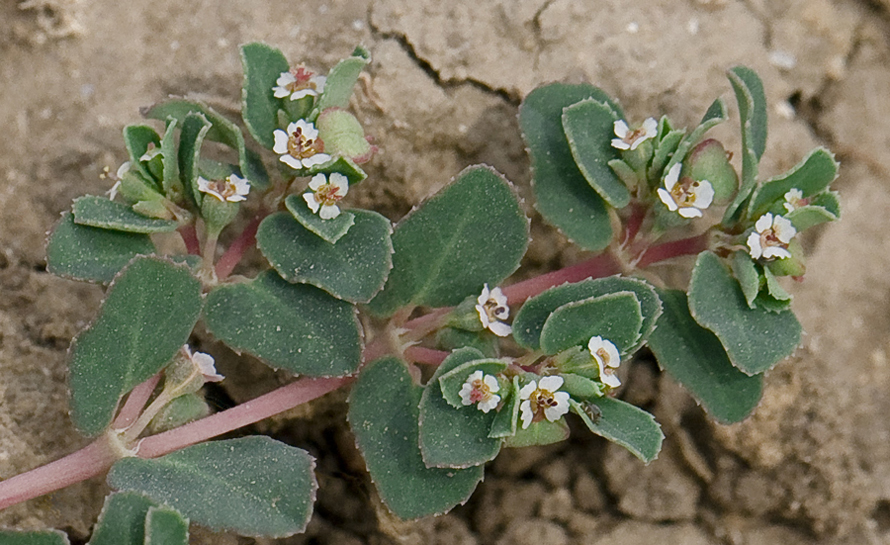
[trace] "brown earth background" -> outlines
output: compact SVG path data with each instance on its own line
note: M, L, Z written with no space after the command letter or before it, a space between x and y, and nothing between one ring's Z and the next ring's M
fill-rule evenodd
M645 361L629 365L625 398L654 410L668 437L661 457L645 467L622 449L580 433L562 445L502 452L471 501L443 517L406 523L394 520L377 506L344 421L343 395L256 427L319 455L320 496L308 533L283 540L253 540L192 528L192 543L201 544L569 544L890 544L890 355L890 278L885 271L890 257L890 122L890 2L886 0L340 0L270 1L168 0L0 0L0 126L6 131L0 147L0 479L51 461L84 445L66 416L65 352L71 337L94 317L102 296L100 288L59 279L45 273L44 236L75 196L106 191L100 172L125 160L121 127L139 121L138 108L172 94L194 93L229 113L237 108L242 77L237 45L259 39L280 48L291 59L325 71L362 42L375 57L352 105L382 151L368 167L370 178L351 195L352 204L375 207L395 220L467 165L485 162L506 174L529 200L529 166L515 120L520 99L540 83L589 80L619 98L632 121L668 113L679 126L693 126L716 95L735 103L724 70L739 63L755 68L765 82L772 124L761 175L780 174L818 144L831 148L843 163L838 188L845 218L804 240L811 254L805 282L793 285L794 305L807 333L800 351L767 375L763 402L751 419L733 426L714 425L678 386ZM1 512L0 527L65 529L77 544L86 540L107 489L100 478ZM286 379L209 343L229 378L226 396L244 400ZM533 242L525 262L526 270L546 270L576 262L579 254L533 215ZM736 118L716 132L731 149L738 149Z

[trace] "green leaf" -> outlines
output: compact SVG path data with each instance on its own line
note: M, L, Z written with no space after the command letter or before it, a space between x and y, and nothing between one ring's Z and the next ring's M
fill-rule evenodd
M604 249L612 239L612 229L605 202L590 186L576 164L562 125L562 113L564 108L589 98L609 104L618 116L624 118L623 113L605 92L589 84L573 85L554 83L537 88L527 95L520 107L519 120L522 134L532 160L533 172L533 188L536 199L535 207L547 221L584 249L595 251Z
M353 305L336 299L312 286L288 283L272 271L266 271L251 282L222 285L211 291L207 298L205 317L207 328L217 337L233 348L254 354L274 368L282 368L297 374L313 376L343 376L355 372L361 360L361 331Z
M659 318L658 326L649 339L649 345L662 369L666 371L678 382L683 385L713 418L722 423L736 423L749 416L759 402L762 394L762 375L749 376L732 365L719 339L711 332L695 322L689 312L686 294L678 290L665 290L658 292L664 304L664 314Z
M598 383L591 379L574 373L565 373L560 375L564 380L564 384L560 389L570 394L573 399L578 400L584 400L601 397L603 396L603 392Z
M103 431L110 423L122 395L160 371L186 342L199 316L202 304L201 284L186 267L159 258L137 257L115 279L109 289L98 318L72 341L69 359L70 414L75 426L84 434L94 436Z
M257 235L257 244L262 253L285 280L295 283L306 283L318 287L339 298L355 303L365 303L371 300L382 288L392 267L392 242L390 238L391 224L385 217L372 211L357 209L352 212L356 222L335 244L331 244L303 226L290 214L282 212L268 216L260 225Z
M403 519L414 519L430 515L442 514L467 500L483 477L483 466L464 469L428 468L424 463L418 443L419 404L423 389L414 384L404 363L391 356L375 361L363 369L350 394L348 419L371 476L383 501L394 514Z
M506 363L496 360L483 360L484 355L474 348L462 348L451 353L440 365L424 389L419 406L419 443L423 459L427 467L450 468L460 469L480 465L495 458L500 450L502 440L488 437L497 412L493 410L486 414L479 410L476 405L464 406L461 402L458 392L470 374L480 369L485 374L495 375L506 369Z
M75 223L99 228L136 233L173 232L179 226L176 221L149 218L133 211L132 207L103 197L89 195L75 199L72 207Z
M277 49L259 42L253 42L241 46L240 51L244 76L242 90L242 114L246 127L255 140L268 149L272 149L274 142L273 132L278 128L278 119L279 101L275 98L273 89L279 76L289 70L289 64L284 55Z
M131 167L136 169L144 176L146 180L155 180L155 177L144 163L140 159L148 150L150 144L159 149L161 143L161 139L157 133L152 127L144 125L129 125L124 128L123 133L124 142L131 162Z
M331 155L345 157L356 163L364 163L371 159L376 149L367 141L362 125L354 115L345 110L337 108L329 108L321 113L316 120L316 125L319 135L324 143L325 152Z
M586 345L592 336L600 336L614 343L621 354L626 354L628 348L635 346L641 335L642 319L641 304L633 291L621 291L565 304L553 311L547 319L542 329L540 339L541 350L546 354L551 355L578 345Z
M311 177L318 173L323 173L327 175L334 172L342 174L347 177L350 187L366 179L367 175L351 158L341 156L336 158L333 162L328 162L314 166L307 170L306 176Z
M831 191L826 191L812 197L809 204L812 206L816 206L821 207L834 216L839 219L841 215L840 204L837 192Z
M527 248L529 223L520 206L512 185L494 170L482 165L466 168L445 188L416 208L397 224L392 239L395 250L393 257L393 269L382 292L371 301L370 308L377 315L388 315L409 304L438 307L456 305L468 296L480 293L484 284L494 287L518 268L519 263Z
M115 463L108 475L108 484L115 489L140 491L155 501L173 507L194 522L215 531L225 530L252 537L283 537L303 532L311 516L317 485L314 474L315 461L307 452L263 436L251 436L237 439L201 443L155 459L125 458Z
M664 436L659 425L651 414L635 406L619 400L607 397L602 397L586 401L584 406L573 399L569 401L572 410L578 415L591 431L623 447L647 464L658 457ZM597 415L591 419L590 411ZM596 407L598 411L589 408Z
M738 66L729 70L727 74L736 96L740 115L742 142L742 174L741 187L735 198L725 211L723 223L730 224L743 210L743 206L747 201L755 187L759 161L765 149L767 134L767 107L762 82L755 72L745 66Z
M289 195L285 201L286 206L296 220L304 227L329 243L334 244L344 235L355 222L355 215L348 211L344 210L335 218L326 220L311 211L302 195Z
M733 255L732 268L733 274L739 282L749 308L755 308L754 301L760 290L761 280L760 274L754 261L746 251L738 251Z
M156 503L151 499L141 494L132 492L110 494L106 498L96 526L88 545L144 545L145 539L146 518L150 509L156 507Z
M790 221L798 233L817 225L828 222L835 221L838 217L821 206L802 206L785 215L786 219Z
M203 114L191 112L184 116L181 124L180 143L178 153L178 160L180 175L186 191L194 204L200 209L203 200L203 193L198 190L197 179L200 173L198 168L202 144L212 126Z
M0 530L0 542L4 545L69 545L69 541L66 534L57 530L29 531Z
M503 405L500 410L496 415L490 430L489 437L496 438L501 438L514 436L517 431L519 417L520 401L518 394L519 390L519 376L515 374L509 389L503 387L501 396Z
M541 446L556 443L564 440L568 438L570 434L568 425L563 418L554 422L543 420L539 422L530 424L528 428L518 427L514 435L505 438L504 446L510 448L519 448L533 446Z
M733 365L749 375L759 374L771 368L779 361L792 354L800 341L801 327L795 316L790 310L773 314L761 308L753 309L749 308L741 288L717 256L711 252L702 252L697 258L689 288L689 307L692 315L699 324L714 332L723 344Z
M268 175L258 154L246 147L241 130L232 122L201 101L178 98L171 98L140 111L146 117L155 119L166 120L169 116L182 122L185 131L185 119L190 114L201 114L212 124L206 134L207 139L225 144L238 152L241 175L249 181L252 187L262 190L268 187L269 181Z
M675 164L683 161L692 147L697 145L701 140L706 132L715 126L725 121L728 117L726 105L722 98L717 98L709 107L699 124L688 136L680 141L664 168L666 172ZM685 134L685 130L680 132Z
M685 130L669 130L658 143L655 148L652 160L650 164L649 171L650 182L656 186L660 185L660 183L666 172L666 167L671 158L677 155L676 152L678 146L685 135Z
M774 299L781 301L790 301L792 297L779 283L775 275L768 268L764 267L763 272L766 282L767 291Z
M145 522L145 532L146 538L145 545L188 545L188 537L189 521L174 509L167 507L150 507Z
M755 219L767 212L774 202L783 200L786 193L793 188L800 190L805 198L811 197L825 190L836 178L839 165L831 152L823 148L815 148L803 160L784 174L766 181L754 192L750 206L749 218Z
M609 162L620 158L618 151L611 144L613 129L617 116L610 106L592 99L585 99L564 109L562 113L562 125L577 167L594 190L614 208L623 208L630 203L630 194L626 186L615 174L609 166Z
M534 351L541 347L541 333L545 323L553 311L566 304L621 291L633 291L640 303L643 319L641 331L642 335L637 343L628 347L624 347L627 353L635 352L645 341L654 328L657 319L661 312L661 303L653 287L642 279L613 276L605 278L586 280L576 283L557 286L527 300L516 315L512 324L513 336L519 344Z
M119 232L75 224L73 214L65 212L49 237L47 245L47 267L48 271L59 276L85 281L107 283L137 255L146 255L154 252L155 248L148 235Z
M180 177L177 142L175 138L176 130L179 124L175 118L170 118L166 120L167 123L165 132L161 141L161 150L164 158L163 179L162 181L164 194L176 203L181 203L184 195L184 186Z
M499 357L499 338L494 335L483 330L479 331L470 331L454 327L443 327L436 333L435 340L435 348L439 350L448 351L459 348L466 347L471 347L476 349L483 353L486 357L495 358Z
M332 107L345 108L347 107L355 85L362 70L370 61L370 55L366 49L360 47L355 50L352 56L340 61L328 74L324 89L319 98L319 102L316 108L319 112Z

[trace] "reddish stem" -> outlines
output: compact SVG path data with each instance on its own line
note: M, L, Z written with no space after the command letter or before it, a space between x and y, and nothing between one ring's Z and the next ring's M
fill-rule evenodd
M644 250L639 256L636 268L643 269L653 264L669 259L686 255L694 255L708 249L709 233L706 233L693 237L664 243Z
M188 253L192 255L201 255L200 244L198 238L196 229L194 223L180 227L177 229L186 247Z
M96 441L84 448L53 462L0 482L0 510L80 482L101 474L109 469L120 456L110 446L105 438Z
M449 352L442 351L419 346L412 346L404 349L404 354L405 358L416 363L427 364L437 366L449 355Z
M123 429L128 427L137 419L154 390L160 379L160 373L156 375L135 387L129 394L125 403L112 425L112 429Z
M625 235L623 243L625 245L630 245L636 237L645 218L647 208L635 202L632 206L631 214L625 226Z
M248 224L239 236L232 243L225 252L219 259L216 265L216 275L219 280L223 280L228 277L243 257L244 253L256 243L256 233L262 217L256 215Z
M599 278L621 273L621 267L614 257L607 253L577 264L511 285L502 290L507 297L510 304L520 303L531 297L539 294L549 288L569 282L577 282L589 278Z

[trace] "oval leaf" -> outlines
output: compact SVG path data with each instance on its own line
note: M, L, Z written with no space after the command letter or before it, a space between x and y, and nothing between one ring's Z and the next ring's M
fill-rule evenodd
M618 119L615 113L608 105L592 99L586 99L564 109L562 113L562 124L573 156L577 166L591 187L614 208L623 208L630 203L630 192L609 166L609 162L620 158L618 150L611 145L614 123Z
M769 210L772 204L783 199L785 194L793 188L800 190L804 198L809 198L825 190L836 178L839 165L831 152L823 148L815 148L803 160L784 174L766 181L754 192L750 207L749 217L754 220Z
M70 543L66 534L60 531L56 530L32 531L28 532L24 531L0 530L0 542L4 545L68 545Z
M254 354L272 367L310 376L341 376L353 373L358 367L361 357L361 333L353 305L336 299L312 286L291 284L282 279L273 271L265 271L252 282L219 286L208 295L205 313L207 328L217 337L233 348Z
M290 195L285 199L286 206L296 220L304 227L333 245L344 235L355 222L355 215L351 212L343 210L336 218L326 220L321 218L318 214L313 213L301 195Z
M141 494L134 492L113 493L106 498L96 526L88 545L145 545L145 536L146 518L150 510L157 505L153 500Z
M428 467L453 468L465 468L479 465L495 458L500 450L502 440L488 437L497 411L481 412L476 405L465 406L461 403L458 392L468 376L479 369L488 374L495 374L506 369L506 364L497 360L474 361L485 358L481 352L472 348L463 348L455 351L442 362L424 390L419 407L419 442L424 462ZM453 406L456 400L457 407Z
M569 401L572 409L592 432L622 446L647 464L658 457L664 436L659 425L651 414L623 401L607 397L589 399L582 404L573 400Z
M528 223L512 187L502 176L489 167L475 166L466 169L450 184L410 213L397 224L392 238L395 251L392 271L384 289L369 305L375 314L389 315L404 305L455 306L468 296L480 293L485 282L493 287L517 269L528 244Z
M151 507L148 511L145 523L145 532L146 538L145 545L188 545L188 537L189 521L174 509L167 507Z
M171 506L196 523L216 531L227 530L252 537L283 537L303 532L311 516L317 485L314 474L315 461L307 452L263 436L253 436L237 439L208 442L186 448L156 459L125 458L115 463L108 475L107 482L114 489L139 491L157 502Z
M187 340L199 316L202 304L201 284L190 272L187 267L157 258L138 257L115 278L109 289L98 318L72 342L69 358L70 413L75 426L86 435L95 435L103 431L111 421L121 396L158 372L168 363Z
M331 107L343 108L347 107L355 85L362 70L370 61L370 53L364 47L357 47L351 56L340 61L328 74L324 90L319 99L317 110L322 111Z
M73 214L65 212L49 237L46 250L48 271L59 276L85 281L107 283L136 256L151 254L155 251L155 247L148 235L114 231L75 224Z
M442 514L467 500L482 479L484 467L478 466L466 469L450 469L428 468L424 463L418 443L419 402L423 390L414 384L404 363L395 358L390 357L375 361L363 369L350 394L348 419L371 476L383 501L394 514L403 519L415 519L424 516Z
M562 125L562 109L589 98L609 104L620 118L624 115L603 91L589 84L573 85L554 83L537 88L527 95L520 106L519 120L523 138L531 156L533 171L533 188L536 199L535 207L546 220L583 248L595 251L605 248L612 239L612 229L605 202L591 187L576 164Z
M725 348L733 365L748 375L754 375L764 372L792 353L800 342L801 327L792 311L772 312L760 308L750 309L740 286L713 252L702 252L697 258L689 288L689 308L693 317L699 324L715 333Z
M128 205L97 196L86 196L75 199L72 207L75 223L99 228L136 233L143 233L170 232L176 230L179 224L175 221L151 218L137 213Z
M719 339L711 332L695 322L689 312L686 295L680 290L666 290L659 293L664 304L664 314L659 318L658 326L649 339L649 345L661 367L689 391L711 416L722 423L737 423L749 416L759 402L762 394L762 375L749 376L732 365Z
M759 161L765 149L767 134L767 106L762 82L754 71L744 66L738 66L729 70L727 74L736 96L740 117L742 144L742 175L741 186L734 200L726 209L723 222L728 225L743 212L743 208L755 187Z
M146 165L140 159L149 149L149 147L159 148L161 143L160 137L152 127L145 125L129 125L124 128L123 133L124 142L127 149L131 165L139 171L144 176L146 180L154 180L155 178Z
M289 64L283 54L277 49L262 43L252 42L241 46L241 58L244 75L242 90L242 114L246 127L255 140L268 149L272 149L274 142L273 132L278 128L278 119L279 101L275 98L273 89L279 76L289 70Z
M559 307L550 314L542 329L540 340L541 350L546 354L555 354L578 345L586 345L592 336L600 336L612 342L622 354L627 354L628 348L635 346L641 334L642 321L641 304L633 292L623 291L568 303Z
M371 300L382 288L392 267L392 256L391 225L388 219L372 211L357 209L352 212L355 222L336 244L328 242L303 226L290 214L282 212L268 216L261 224L256 236L259 249L283 278L289 282L310 284L320 288L337 297L355 303L365 303Z

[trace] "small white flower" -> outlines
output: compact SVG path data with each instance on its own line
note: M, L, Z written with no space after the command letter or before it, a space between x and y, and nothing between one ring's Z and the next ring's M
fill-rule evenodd
M478 403L477 408L484 413L488 413L491 410L497 407L501 400L500 396L495 395L499 390L499 385L497 380L494 376L483 374L482 370L477 370L468 377L464 383L459 393L463 405L467 406Z
M337 203L348 193L348 179L341 173L331 173L327 178L324 174L320 173L314 176L308 186L313 191L302 194L304 199L313 213L318 213L322 219L334 219L341 213Z
M331 155L323 153L325 144L318 136L318 131L313 124L302 119L288 125L287 131L276 129L273 134L274 138L273 151L280 155L280 161L297 170L310 167L327 162L331 159Z
M802 191L795 188L793 188L783 195L785 200L784 207L789 213L796 209L806 205L807 201L803 197Z
M199 191L212 195L221 201L238 202L246 200L246 196L250 190L250 186L247 180L241 178L233 174L224 179L211 181L199 176L197 180Z
M614 121L614 133L618 138L612 139L612 147L622 150L635 150L643 142L656 136L657 132L657 121L650 117L645 120L640 128L631 132L625 121L621 120Z
M188 345L184 345L183 348L189 359L197 368L204 378L205 382L218 382L223 380L224 376L216 372L214 359L211 355L201 352L192 352Z
M284 98L289 96L290 100L297 100L306 96L316 96L324 90L326 79L324 76L320 76L301 65L288 72L282 72L276 81L276 85L273 89L275 98Z
M480 320L484 328L488 329L498 336L503 337L509 336L512 330L510 325L503 322L509 317L509 308L507 304L507 298L497 286L491 291L486 283L481 294L477 299L477 304L475 308L479 314Z
M588 348L598 367L601 382L615 389L622 384L615 374L615 370L619 367L621 362L619 353L616 346L610 341L598 336L594 336L589 341Z
M149 146L147 150L139 159L140 162L147 162L151 160L155 157L159 155L163 157L163 153L161 149L153 144L149 144Z
M706 180L698 181L688 177L679 178L682 165L678 162L670 170L664 180L665 187L657 190L660 199L671 212L677 211L684 218L702 217L702 211L711 205L714 195L714 191L710 182Z
M532 381L521 389L519 393L521 403L520 405L522 428L527 429L532 422L538 422L546 418L550 423L558 420L569 411L569 393L558 391L564 381L562 377L556 376L547 376L540 379L539 383Z
M782 259L791 257L788 246L793 237L797 234L796 229L788 219L778 215L774 217L771 213L766 213L755 222L755 231L750 234L747 241L751 256L755 259L763 258L767 259L776 258Z

